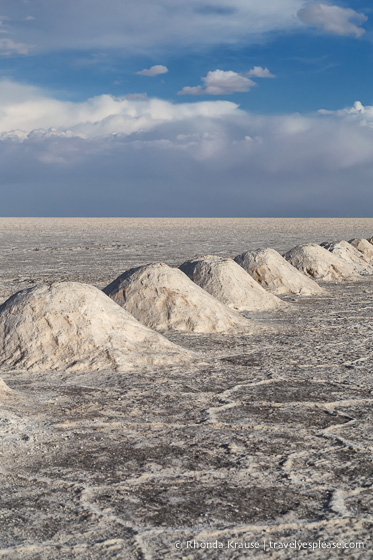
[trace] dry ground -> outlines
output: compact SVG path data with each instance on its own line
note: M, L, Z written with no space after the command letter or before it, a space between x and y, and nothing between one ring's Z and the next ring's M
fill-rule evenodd
M274 326L273 331L248 337L188 335L171 335L171 340L200 352L200 358L188 368L159 369L120 374L107 371L97 374L0 374L14 391L0 406L1 459L0 464L0 558L36 560L137 559L142 560L271 558L277 560L297 558L373 558L371 536L373 527L372 352L373 279L365 278L357 283L328 286L328 295L316 298L286 298L293 304L291 310L256 317ZM104 269L108 251L102 259L90 248L75 251L96 256L88 271L88 261L68 260L66 245L61 265L49 249L43 268L33 252L28 269L21 262L34 240L23 231L3 248L4 274L2 280L3 297L18 288L11 278L22 278L18 285L30 285L48 274L57 278L60 268L69 279L90 281L96 269L101 285L112 271ZM278 547L295 542L364 543L365 549L322 549L295 551ZM222 244L230 257L240 250L224 229L216 232L216 224L203 243ZM158 260L185 260L187 247L176 254L172 247L156 254ZM258 542L259 549L245 550L231 546ZM316 229L311 242L327 236ZM60 246L54 233L49 246ZM196 241L188 256L199 252ZM17 270L15 253L21 254ZM368 235L362 224L359 235ZM225 548L205 548L208 544ZM41 236L40 249L46 238Z

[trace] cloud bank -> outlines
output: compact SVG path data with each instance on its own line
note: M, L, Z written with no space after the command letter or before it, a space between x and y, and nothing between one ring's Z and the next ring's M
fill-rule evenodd
M359 37L365 32L361 26L367 18L354 10L323 2L309 2L304 5L304 0L228 0L193 0L174 2L167 0L105 0L66 0L59 2L40 0L26 1L2 0L0 30L2 35L0 43L0 55L7 56L72 51L109 50L123 56L138 54L152 57L168 51L195 51L201 48L227 44L248 44L266 40L274 34L304 28L304 24L318 27L329 33Z
M210 101L176 104L156 99L126 99L104 95L79 103L60 101L43 90L3 81L0 85L0 159L3 215L112 215L283 216L306 215L367 215L373 203L371 180L373 172L373 108L358 104L340 111L311 115L260 116L247 113L229 101Z
M15 43L32 46L32 52L47 52L67 50L119 49L124 53L154 53L154 49L163 50L171 46L175 49L198 49L202 46L208 46L227 43L249 43L268 33L292 29L300 26L295 15L303 4L303 0L266 0L262 2L254 0L193 0L174 2L167 0L105 0L66 0L59 2L36 0L29 2L16 2L12 0L1 0L1 14L6 16L9 36Z

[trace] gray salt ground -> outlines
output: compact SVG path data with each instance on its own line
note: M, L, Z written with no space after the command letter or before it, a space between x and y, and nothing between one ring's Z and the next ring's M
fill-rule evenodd
M283 313L273 317L273 323L284 328L275 335L247 337L174 334L172 341L203 353L208 359L203 368L185 367L124 374L105 371L95 375L78 373L74 378L48 373L32 377L26 373L3 377L19 397L2 405L1 426L3 437L0 504L2 556L11 559L131 559L137 557L181 559L173 543L196 539L200 541L252 541L335 540L360 541L370 547L373 526L371 485L373 476L371 422L372 391L371 368L371 307L373 303L373 282L368 281L330 286L328 298L302 298L286 319ZM213 552L184 551L184 558L216 558ZM348 558L369 559L369 550L349 552ZM237 557L226 550L219 557L229 559ZM325 558L325 551L314 551L313 558ZM269 556L258 550L256 557L265 559ZM289 558L277 552L272 558Z
M263 319L279 330L251 336L172 334L171 341L204 354L204 366L173 367L120 374L108 370L94 374L76 373L74 378L51 372L0 374L12 390L12 398L1 402L2 460L0 470L0 557L12 560L131 560L141 558L176 560L233 559L248 557L247 552L186 549L187 539L202 542L259 542L262 548L263 541L362 542L368 548L334 551L328 557L365 560L372 557L371 537L373 528L371 411L372 407L372 330L373 280L367 277L352 283L328 284L326 297L285 297L294 304L290 312L263 314ZM68 261L69 252L45 253L45 261L34 258L29 263L29 275L39 281L47 272L56 279L61 271L75 280L89 281L94 272L105 281L112 273L106 269L107 250L87 249L87 259ZM201 244L211 243L211 252L232 247L233 255L245 249L233 238L232 227L219 229L219 221L204 228ZM308 241L369 236L367 221L358 222L346 232L340 232L345 223L342 219L335 231L314 230ZM11 284L8 271L25 272L4 243L1 248L4 265L3 294L22 282ZM162 260L182 261L192 254L207 252L201 246L185 255L182 237L178 239L179 251L170 246L157 249ZM289 550L256 551L255 559L289 560ZM297 552L297 559L326 559L325 549ZM263 233L263 247L271 244L268 239L283 227L274 219ZM20 255L34 240L24 235L18 238ZM152 234L144 232L153 248L159 239L156 228ZM141 261L144 253L134 248L128 260ZM76 244L88 234L69 233ZM100 243L101 225L90 237ZM64 242L52 235L48 243L61 246ZM283 250L305 240L290 241ZM177 541L183 547L180 552L174 547Z
M0 377L0 399L7 396L11 391L10 389L2 379Z

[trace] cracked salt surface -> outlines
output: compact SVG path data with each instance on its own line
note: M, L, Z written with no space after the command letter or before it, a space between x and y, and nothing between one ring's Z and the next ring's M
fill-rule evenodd
M171 341L204 355L202 362L120 373L109 370L92 373L21 372L0 374L12 391L2 397L0 408L1 465L0 470L0 558L36 560L156 559L243 558L248 553L238 550L187 550L186 540L204 541L304 541L365 542L366 549L300 551L291 555L288 550L257 550L252 557L277 559L302 558L372 558L371 537L373 527L372 395L372 332L373 278L368 276L358 281L326 285L327 295L298 298L287 312L257 313L254 318L276 328L251 335L166 334ZM259 220L181 221L172 225L133 221L56 222L56 232L45 223L1 221L3 272L0 290L4 300L12 292L47 279L58 280L62 269L65 279L105 285L128 267L156 260L177 264L196 254L215 253L229 256L263 245L285 250L300 243L339 238L368 237L373 227L373 220L306 221ZM133 236L132 253L106 256L106 248L96 253L97 245L107 246ZM25 271L21 260L29 248L38 245L60 247L59 251L32 252ZM64 248L92 246L81 261ZM162 243L164 227L172 232L173 244ZM264 238L250 246L247 239L256 235ZM283 235L283 248L272 242ZM177 541L184 547L180 552L173 545ZM191 232L189 252L186 231Z

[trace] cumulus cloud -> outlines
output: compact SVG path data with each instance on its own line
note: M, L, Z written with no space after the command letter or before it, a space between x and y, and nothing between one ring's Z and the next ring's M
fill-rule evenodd
M268 68L264 68L257 66L256 66L248 72L247 71L246 76L250 77L267 78L275 78L275 75L270 72Z
M231 71L223 71L218 69L218 70L208 72L206 76L201 78L204 85L192 87L186 86L178 93L182 95L218 95L231 94L237 92L248 92L252 87L256 85L251 79L241 74Z
M0 159L3 215L72 215L230 215L234 216L257 215L368 215L373 202L371 179L373 172L373 126L363 126L373 122L373 108L359 103L331 114L254 115L242 110L234 103L214 100L194 103L172 103L156 99L126 99L104 95L78 103L59 101L46 91L10 82L0 82Z
M266 68L256 66L247 73L239 73L232 71L223 71L218 69L214 71L209 71L207 75L201 78L204 86L185 86L182 90L178 92L181 95L222 95L231 94L239 92L248 92L253 87L257 85L250 77L267 78L274 78L275 76Z
M166 66L162 65L154 65L148 69L144 69L136 73L139 75L151 77L152 77L163 74L168 73L168 69Z
M316 26L328 32L340 35L360 37L366 32L361 26L368 18L362 13L357 12L350 8L345 8L335 5L328 4L320 2L310 2L298 11L298 16L304 23Z

